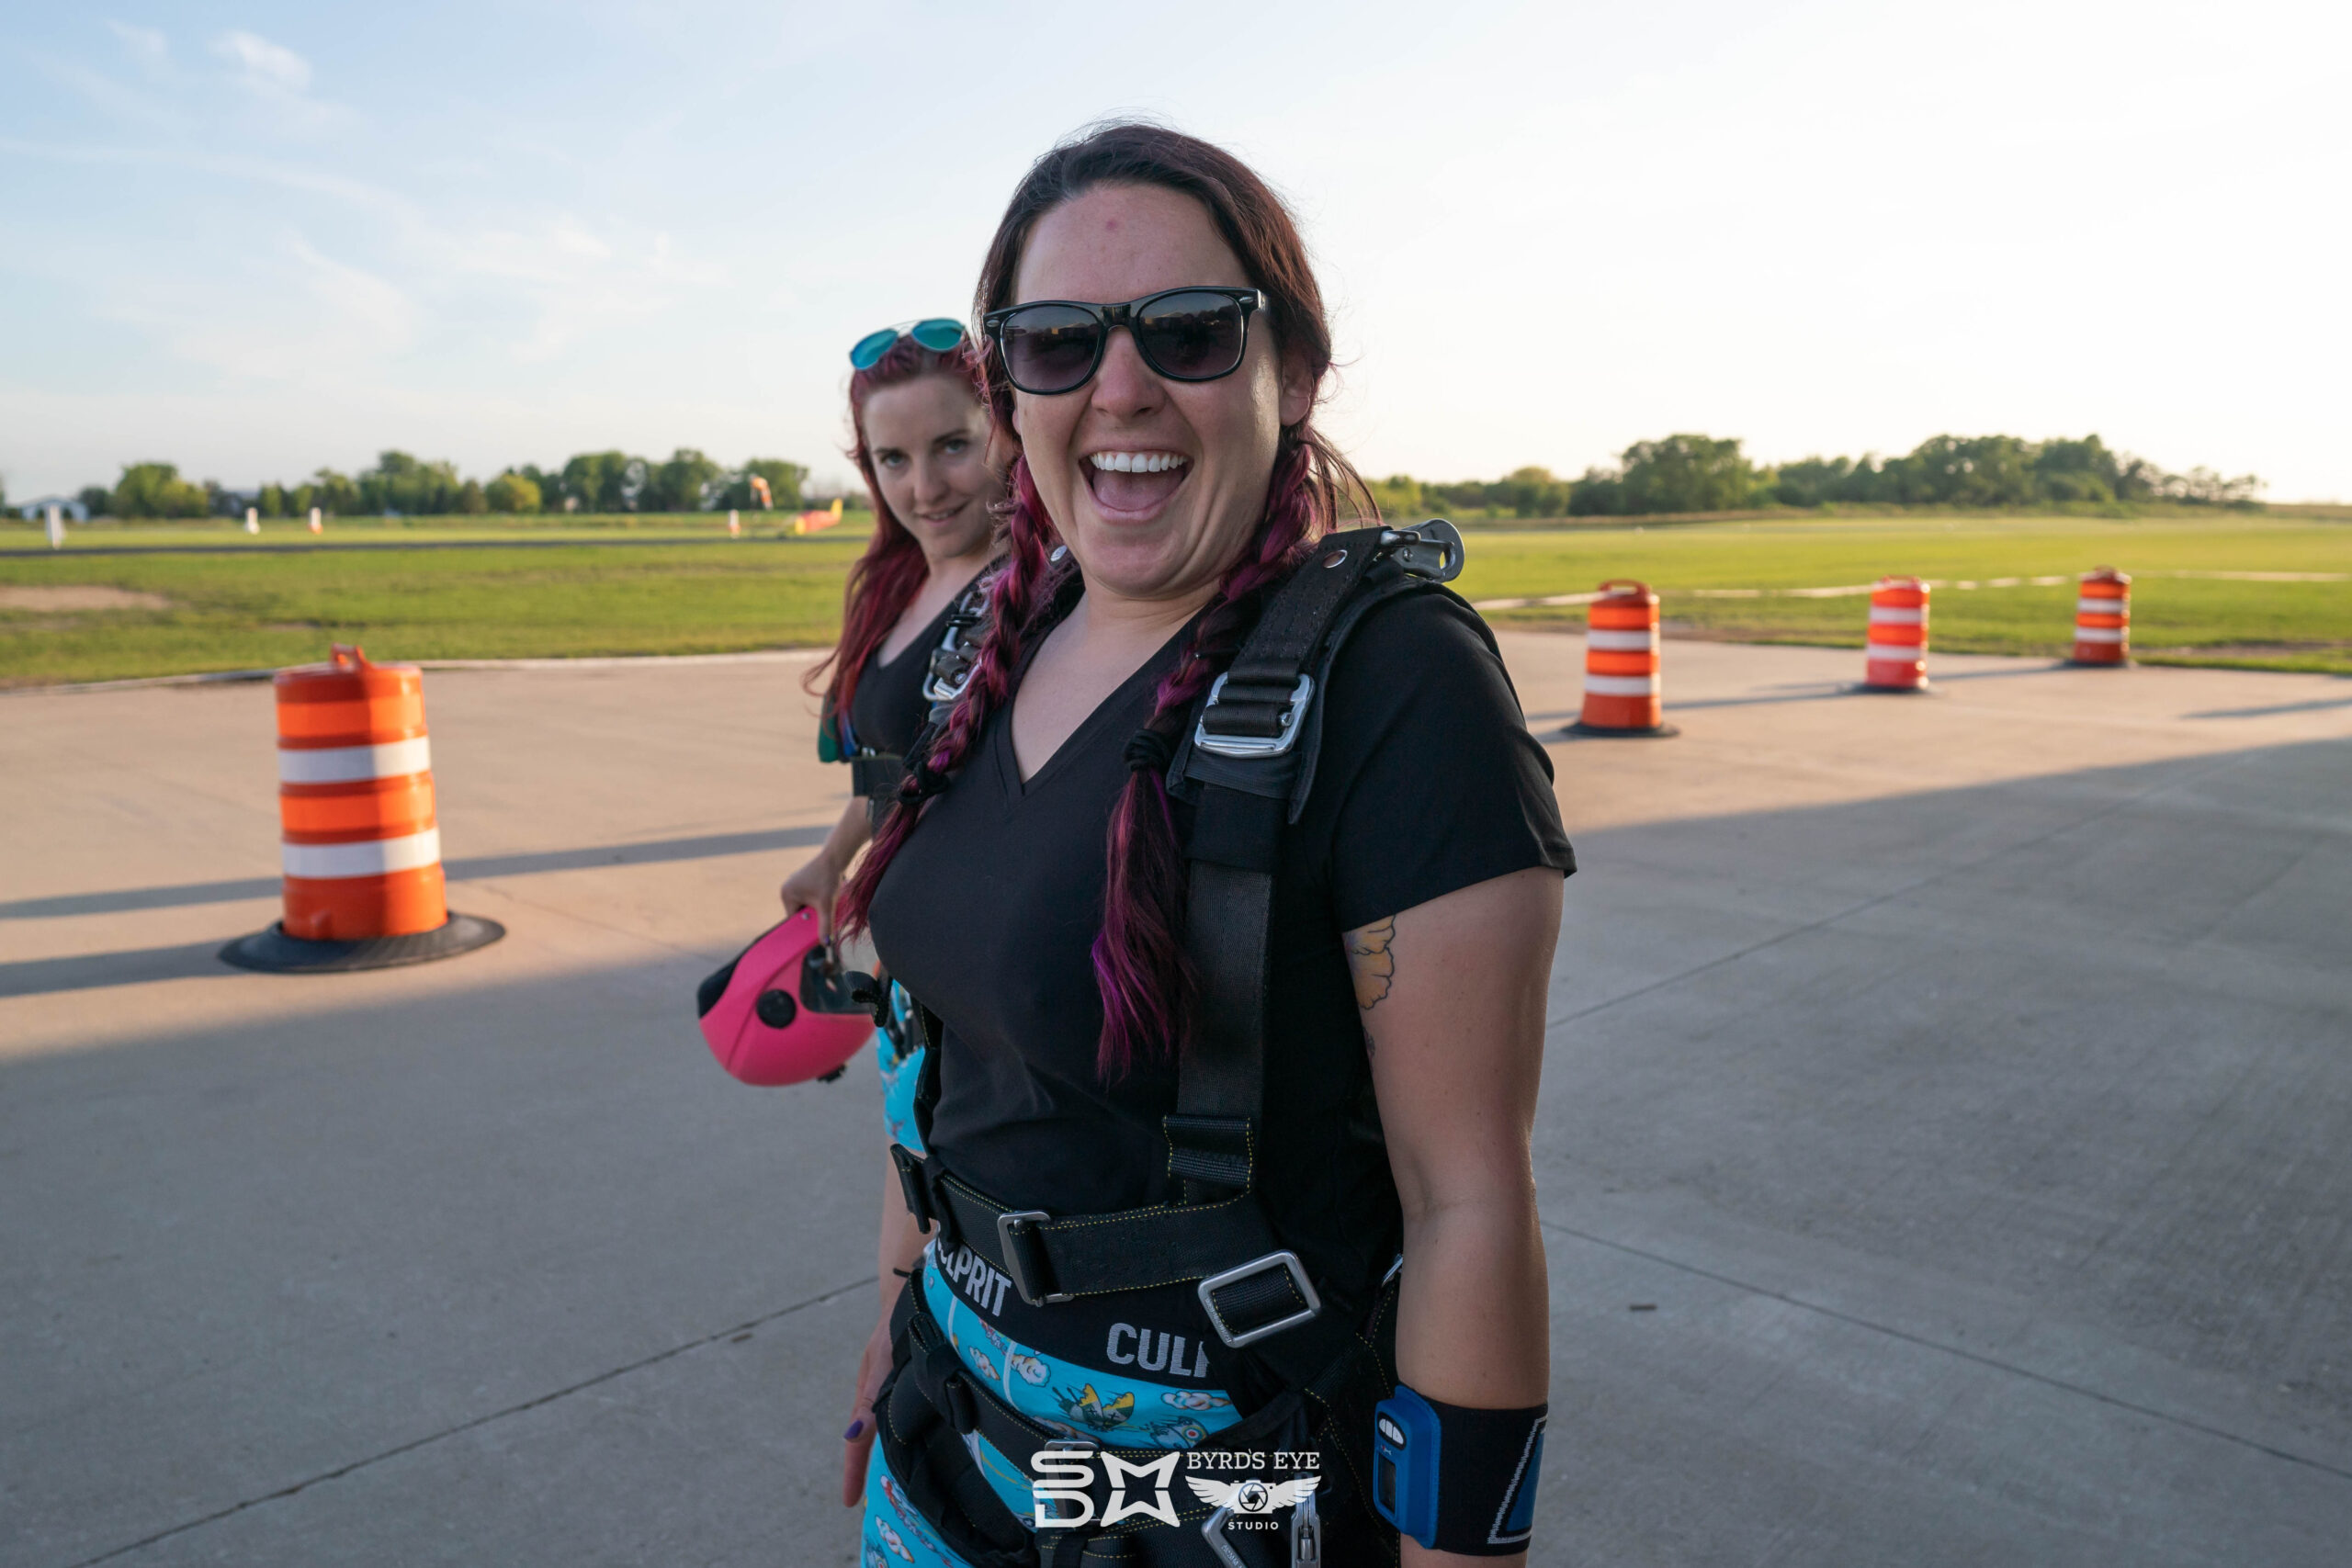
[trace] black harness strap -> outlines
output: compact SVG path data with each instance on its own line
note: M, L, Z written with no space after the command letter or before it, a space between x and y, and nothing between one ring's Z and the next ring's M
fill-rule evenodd
M1171 1170L1183 1179L1187 1203L1205 1202L1249 1185L1250 1170L1229 1156L1237 1141L1245 1148L1262 1127L1265 992L1273 885L1287 801L1299 761L1295 748L1314 685L1308 669L1338 615L1379 558L1383 530L1374 528L1334 535L1274 593L1197 719L1188 747L1192 767L1171 775L1176 788L1195 778L1200 785L1191 841L1185 941L1199 985L1196 1027L1179 1069L1178 1114L1167 1120Z
M927 752L931 735L942 724L967 682L989 621L989 592L999 568L992 564L962 591L951 607L939 642L930 654L921 694L931 705L923 726L904 754L868 750L851 755L852 793L866 799L871 817L877 828L883 812L899 795L908 771L907 756Z

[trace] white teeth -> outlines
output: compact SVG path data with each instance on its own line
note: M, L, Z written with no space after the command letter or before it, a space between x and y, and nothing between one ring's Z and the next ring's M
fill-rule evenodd
M1090 455L1089 460L1095 468L1102 471L1152 473L1166 471L1183 466L1189 459L1178 454L1160 452L1099 452Z

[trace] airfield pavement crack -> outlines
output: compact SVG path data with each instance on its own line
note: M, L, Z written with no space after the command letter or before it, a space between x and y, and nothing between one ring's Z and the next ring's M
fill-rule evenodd
M213 1524L250 1509L295 1495L321 1483L337 1480L380 1463L517 1415L537 1409L635 1372L873 1286L877 1277L867 1277L512 1405L470 1419L161 1530L74 1563L70 1568L94 1568L184 1533Z
M1630 1244L1551 1221L1541 1221L1541 1228L1784 1304L1912 1346L1930 1350L2173 1427L2209 1437L2342 1480L2352 1481L2351 1470L2195 1419L2138 1403L1991 1356L1962 1348Z

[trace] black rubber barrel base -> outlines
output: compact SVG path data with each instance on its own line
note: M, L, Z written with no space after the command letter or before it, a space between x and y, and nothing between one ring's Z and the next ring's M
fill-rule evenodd
M237 967L264 972L306 974L337 973L412 965L463 953L492 943L506 934L504 926L493 920L452 912L441 928L408 935L351 941L313 941L288 937L279 923L225 945L217 955L224 962Z
M1660 739L1673 737L1680 733L1678 726L1665 723L1650 728L1618 728L1589 726L1579 720L1566 727L1560 733L1565 739Z
M2130 669L2138 667L2138 661L2128 658L2121 660L2084 660L2069 658L2060 661L2064 667L2077 669Z
M1894 686L1858 682L1845 688L1850 694L1873 694L1905 696L1928 696L1943 694L1935 689L1931 682L1924 681L1916 686Z

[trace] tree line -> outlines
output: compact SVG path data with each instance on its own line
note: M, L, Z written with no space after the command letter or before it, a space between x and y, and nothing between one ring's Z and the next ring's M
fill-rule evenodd
M765 481L770 505L786 511L800 508L809 468L783 459L754 458L728 468L696 449L680 447L667 461L652 461L616 450L579 454L554 469L526 464L508 468L486 481L461 477L451 461L424 460L398 449L381 452L375 466L350 476L324 467L296 484L273 481L246 491L182 478L174 463L128 463L114 486L87 486L77 497L95 517L167 518L240 515L250 506L265 518L304 517L314 507L329 515L672 512L758 508L754 479Z
M1759 466L1744 455L1740 439L1683 434L1630 446L1616 464L1566 479L1541 467L1521 468L1495 481L1426 482L1399 473L1372 486L1385 515L1473 513L1512 517L1618 516L1854 504L2011 508L2049 504L2165 502L2214 506L2249 504L2262 488L2255 475L2226 478L2202 467L2179 475L2107 446L2098 435L2032 442L2010 435L1933 436L1905 456L1825 457ZM88 486L78 497L94 517L153 518L240 515L250 505L265 517L302 517L314 506L330 515L677 512L757 507L753 479L764 479L775 508L793 511L804 504L805 465L758 457L730 468L690 447L659 462L615 450L575 455L558 468L514 465L486 481L460 478L454 464L390 449L355 476L324 468L294 485L274 482L246 491L183 479L169 462L129 463L114 487Z
M2203 505L2246 505L2262 487L2255 475L2228 479L2202 467L2179 475L2108 447L2098 435L2032 442L2012 435L1933 436L1903 457L1821 457L1758 467L1743 454L1741 441L1685 433L1629 446L1613 468L1590 468L1579 479L1560 479L1544 468L1521 468L1498 480L1433 483L1396 474L1372 487L1385 515L1476 511L1516 517L1609 516L1731 511L1771 506L1814 508L1841 503L2008 508L2048 504L2166 502Z

